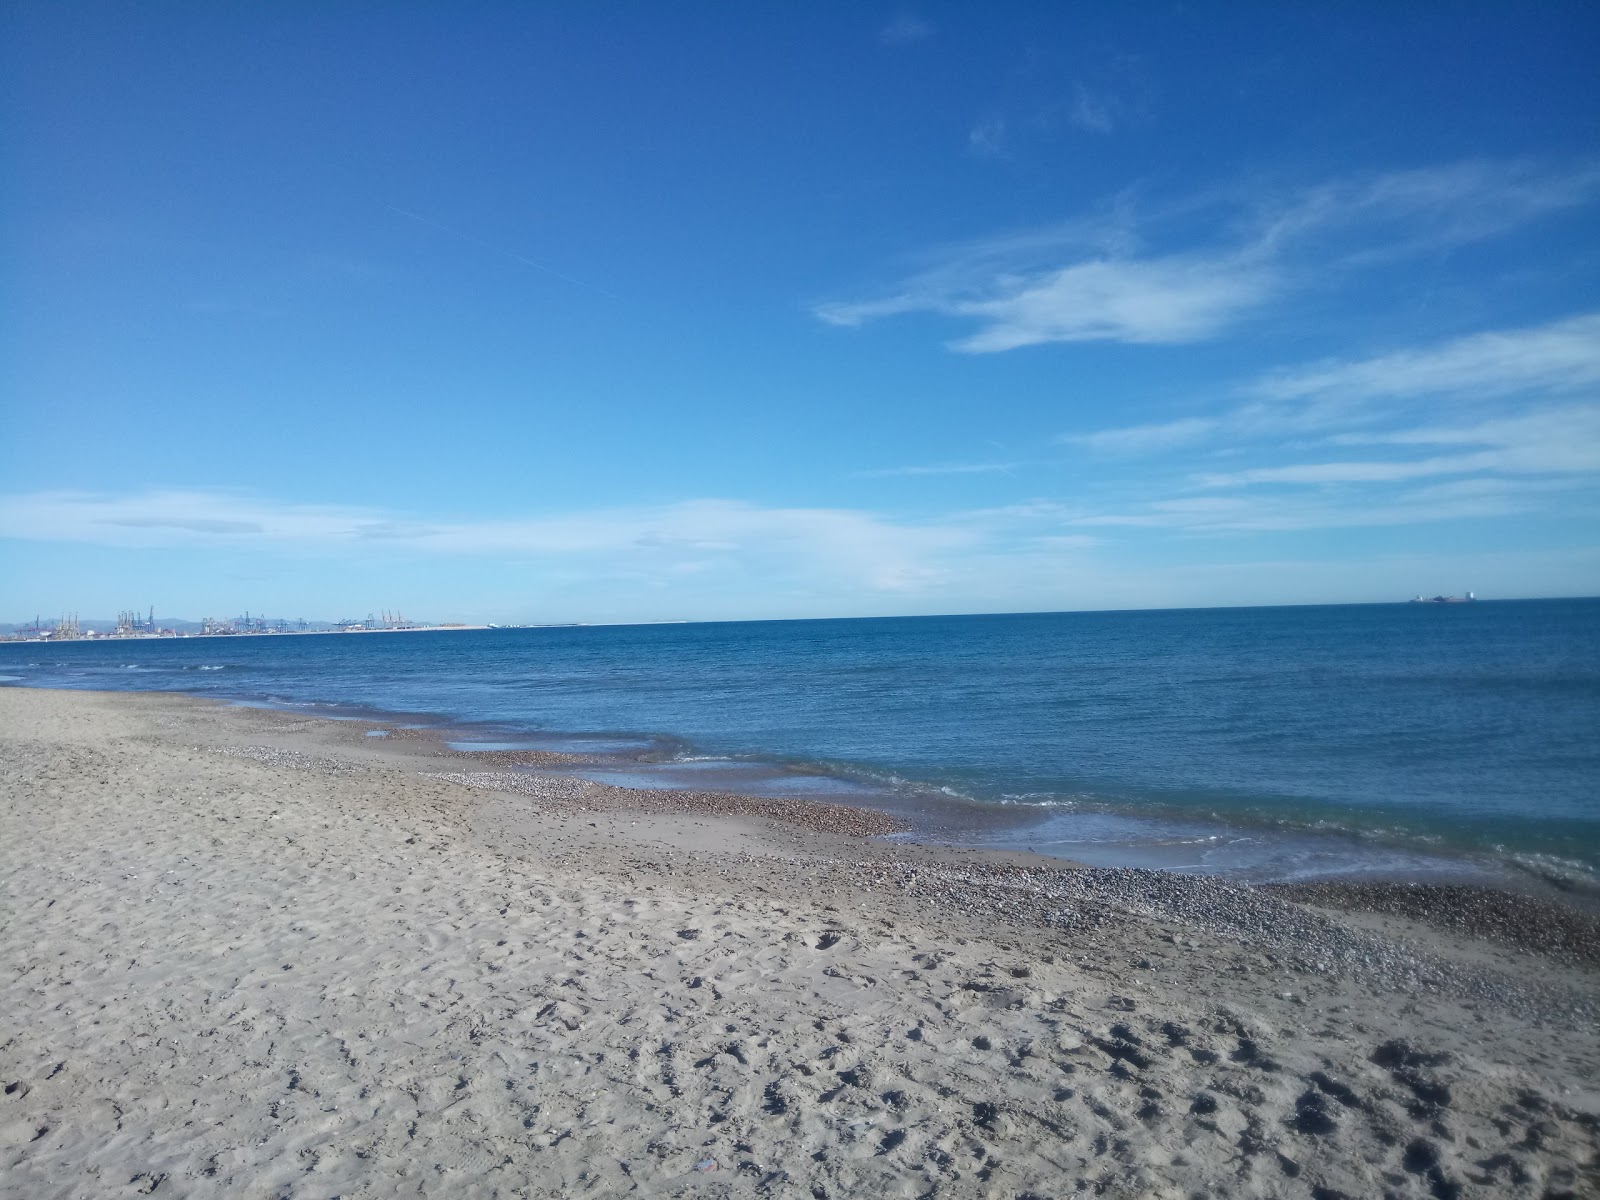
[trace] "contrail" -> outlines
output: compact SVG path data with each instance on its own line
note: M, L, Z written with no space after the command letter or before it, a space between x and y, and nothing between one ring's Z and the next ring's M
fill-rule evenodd
M593 291L612 299L619 299L614 293L570 276L546 265L415 213L389 204L383 205L391 211L489 251L545 273L573 285Z

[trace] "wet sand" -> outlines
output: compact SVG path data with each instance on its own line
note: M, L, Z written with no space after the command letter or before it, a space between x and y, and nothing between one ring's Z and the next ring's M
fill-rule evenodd
M1044 858L886 844L893 818L842 806L685 791L635 792L548 773L564 756L450 751L426 731L318 720L173 696L0 689L0 860L6 926L0 1045L0 1194L23 1196L991 1196L1551 1196L1600 1194L1600 1061L1595 918L1499 895L1373 888L1255 889L1159 872L1075 870Z

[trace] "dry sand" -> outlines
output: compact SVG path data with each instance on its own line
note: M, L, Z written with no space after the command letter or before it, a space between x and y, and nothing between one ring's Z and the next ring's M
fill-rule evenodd
M1512 918L1430 923L1426 892L1396 904L1325 889L1300 899L1151 872L1070 871L1032 859L925 850L861 838L878 818L845 810L800 814L741 798L630 793L446 752L428 738L175 698L0 689L4 992L0 999L0 1192L13 1197L218 1196L1146 1196L1600 1196L1594 923L1581 916L1528 952Z

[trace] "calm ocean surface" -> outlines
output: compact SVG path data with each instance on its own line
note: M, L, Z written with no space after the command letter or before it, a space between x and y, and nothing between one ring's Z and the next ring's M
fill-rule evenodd
M348 716L397 712L454 728L457 742L595 751L612 757L586 775L631 786L709 786L880 805L912 818L920 839L1026 848L1102 864L1154 865L1267 879L1358 872L1428 878L1442 873L1554 878L1590 891L1600 885L1600 599L667 625L0 646L0 682L53 687L182 691Z

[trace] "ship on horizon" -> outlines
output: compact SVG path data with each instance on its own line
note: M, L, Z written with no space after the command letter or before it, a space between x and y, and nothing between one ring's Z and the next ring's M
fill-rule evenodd
M1452 596L1438 595L1431 597L1426 597L1420 594L1408 602L1415 604L1449 604L1474 602L1476 598L1474 593L1470 591L1463 596Z

